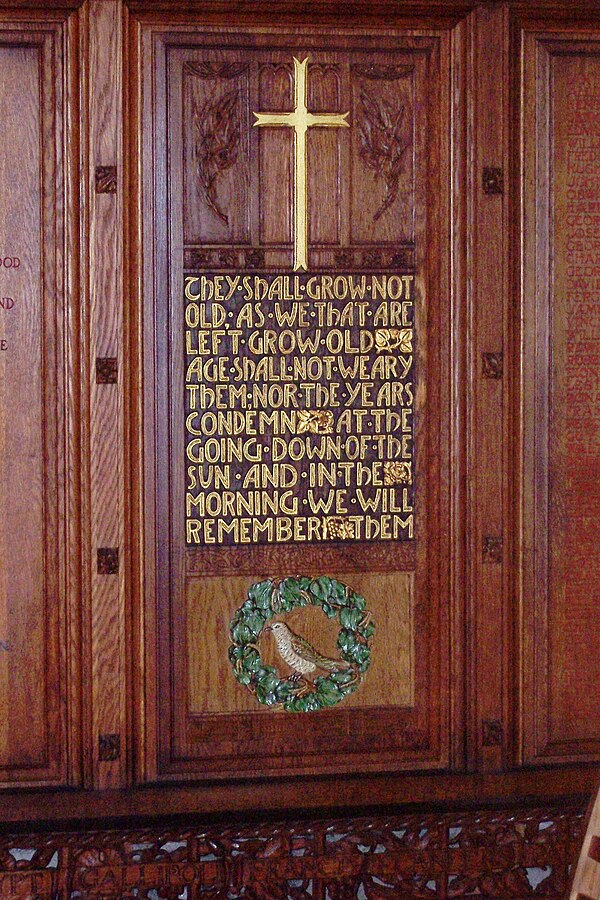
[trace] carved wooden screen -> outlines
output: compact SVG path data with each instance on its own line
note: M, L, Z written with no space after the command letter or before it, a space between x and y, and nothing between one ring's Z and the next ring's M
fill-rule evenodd
M173 28L141 25L142 149L139 184L143 198L143 459L145 491L146 686L146 775L220 776L449 766L450 749L449 630L453 602L448 543L453 514L451 410L453 406L450 265L450 173L456 168L448 147L449 109L449 35L400 31ZM308 259L304 270L299 239L301 206L293 129L252 114L290 115L302 103L305 77L308 113L335 117L328 128L309 121L307 140Z
M2 187L0 203L0 783L60 784L70 779L69 728L77 719L77 698L66 715L71 667L67 636L75 606L78 575L69 568L67 551L78 528L77 509L72 505L78 468L73 451L73 406L78 378L66 384L70 286L64 257L66 189L64 150L65 130L63 83L64 33L59 14L49 22L0 23L0 115L3 125L0 159Z

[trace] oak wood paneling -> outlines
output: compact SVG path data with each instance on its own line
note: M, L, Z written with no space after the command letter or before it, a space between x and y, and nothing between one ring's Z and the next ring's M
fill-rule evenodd
M472 205L469 211L469 250L468 267L471 289L465 339L468 345L467 426L468 565L467 611L468 635L466 653L468 687L468 765L486 770L506 766L510 758L510 672L512 645L511 612L506 592L511 552L509 457L506 452L509 430L507 411L511 385L508 366L500 365L495 378L489 378L484 362L491 355L498 360L509 359L508 322L508 191L486 192L486 171L496 170L502 183L509 184L506 76L508 65L508 40L505 8L487 5L478 9L472 20L473 77L468 81L472 113L471 152Z
M524 33L522 45L524 116L521 136L523 160L523 278L522 282L523 340L522 401L523 431L523 665L522 730L524 759L528 763L592 758L600 751L600 699L597 688L600 671L600 634L596 625L599 594L600 555L595 537L600 514L600 498L597 475L600 456L599 406L600 392L600 269L598 265L598 224L600 220L600 122L597 109L600 92L600 44L582 29L581 34Z
M80 579L77 555L79 464L76 452L79 379L72 369L72 354L79 342L73 331L76 309L71 278L75 260L65 258L66 236L74 237L66 213L74 187L69 177L72 160L63 154L74 96L65 92L65 48L73 49L64 15L49 22L40 16L17 25L0 16L0 115L4 126L0 151L0 298L0 637L0 783L47 784L67 783L79 780L78 745L79 696L76 689L79 655L77 647Z
M96 787L120 787L126 779L128 686L127 667L128 619L125 606L124 489L124 404L122 352L123 338L123 256L124 222L123 198L124 184L121 114L122 110L122 68L115 63L120 59L123 39L122 24L123 9L119 2L101 0L86 7L85 29L87 38L85 97L88 131L84 165L87 204L83 240L90 259L84 274L90 313L85 327L89 330L89 370L94 371L97 358L114 357L117 361L117 384L109 385L91 378L88 459L90 499L90 528L91 570L90 574L91 706L90 738L91 770L89 776ZM100 735L119 735L120 750L109 759L100 757ZM99 191L96 180L97 167L112 169L110 191ZM111 548L113 565L108 567L97 566L97 552L103 548Z
M598 588L600 338L598 312L600 13L596 0L520 0L513 2L377 0L232 0L15 0L0 5L0 773L3 821L246 812L418 803L487 802L526 796L548 799L590 789L600 751ZM348 111L354 129L311 130L308 149L310 258L314 271L365 273L399 271L416 275L416 370L415 541L186 546L181 533L184 494L181 309L184 274L289 271L292 257L291 133L252 127L252 111L292 108L294 55L309 55L309 108ZM376 624L373 664L359 690L334 708L297 716L265 708L233 678L227 655L231 617L254 580L300 573L334 575L366 596ZM396 121L400 156L396 187L381 161L369 160L361 127L371 95ZM198 147L206 122L219 123L228 93L238 124L222 147L219 176L210 190L199 172ZM309 606L290 615L289 623L335 657L337 624ZM258 638L263 661L283 667L267 634Z
M146 634L140 632L146 676L141 770L153 779L332 770L447 767L450 756L450 709L460 718L461 680L449 687L450 617L459 630L461 578L451 581L448 548L450 527L460 530L460 498L450 457L463 454L451 411L461 407L458 389L461 362L452 356L450 309L461 319L460 266L451 286L449 257L461 254L462 227L459 216L451 249L446 242L453 203L459 209L464 160L463 93L451 100L448 77L465 65L463 26L450 35L445 22L435 33L396 29L393 38L362 26L359 31L336 30L336 37L313 29L309 37L279 29L191 28L182 17L148 16L136 8L130 34L140 88L131 101L141 110L140 161L131 160L142 208L142 233L135 236L142 266L138 313L144 336L142 399L143 442L136 450L145 484L143 564ZM402 120L402 140L406 148L393 214L387 214L385 177L365 165L358 126L348 141L338 128L309 143L312 168L310 233L314 268L328 271L385 270L416 271L419 386L417 397L417 476L420 510L415 546L326 545L322 561L316 547L185 548L180 524L184 501L182 371L180 336L183 272L257 270L290 267L290 136L274 129L252 129L247 135L248 110L288 109L292 100L291 60L310 50L309 102L350 113L357 124L365 114L365 95L373 94ZM380 616L384 659L398 648L392 637L405 621L405 645L393 666L415 674L389 692L386 702L357 695L344 706L312 716L273 715L248 701L233 680L225 654L234 596L241 602L255 572L278 576L301 573L308 562L315 575L323 564L343 580L381 583L383 609L392 610L397 588L383 585L389 572L415 572L408 605L400 600L389 628ZM236 162L225 165L212 193L200 184L192 147L199 121L212 120L227 98L236 106L240 128L228 149ZM317 203L327 187L337 200ZM455 758L462 754L460 739L452 743ZM446 137L450 127L457 139L452 148ZM335 760L325 752L334 742Z

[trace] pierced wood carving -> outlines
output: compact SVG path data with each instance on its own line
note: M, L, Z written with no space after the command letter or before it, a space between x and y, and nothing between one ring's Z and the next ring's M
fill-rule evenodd
M360 140L360 155L367 166L383 179L385 186L385 199L373 216L376 222L392 205L398 196L399 182L403 169L403 158L411 142L403 136L405 105L394 106L384 99L378 99L363 87L360 94L361 106L363 115L359 126Z
M229 225L229 218L220 205L217 196L218 181L222 174L233 166L237 160L240 137L239 92L236 88L224 94L216 100L208 100L200 109L197 105L194 110L194 126L196 134L196 142L195 146L198 175L208 206L224 224Z
M165 900L207 897L245 897L254 900L357 900L362 897L438 898L481 896L520 900L543 895L548 900L562 900L568 887L570 863L576 860L582 840L585 802L557 807L395 815L364 818L229 826L166 828L0 835L0 898L34 896L43 900L94 900L142 898Z

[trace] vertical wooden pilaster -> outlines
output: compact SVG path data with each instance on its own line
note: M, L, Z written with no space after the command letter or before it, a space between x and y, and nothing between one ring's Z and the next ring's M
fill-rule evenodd
M509 219L507 206L509 191L507 115L509 98L507 9L499 5L479 8L474 15L472 121L472 228L471 268L469 414L469 541L470 573L468 677L470 685L468 759L469 767L493 771L507 764L507 744L510 738L508 708L510 636L507 562L510 558L510 531L507 468L510 439L508 432L507 328Z
M88 252L87 282L89 319L89 351L87 365L90 373L89 472L90 502L90 584L91 602L89 624L91 643L91 757L88 776L98 788L120 787L125 783L127 743L126 726L126 629L123 552L124 526L122 359L123 234L122 65L122 0L88 0L86 31L88 37L84 106L90 140L84 152L87 193L87 216L84 225L83 243ZM96 378L108 358L117 379Z

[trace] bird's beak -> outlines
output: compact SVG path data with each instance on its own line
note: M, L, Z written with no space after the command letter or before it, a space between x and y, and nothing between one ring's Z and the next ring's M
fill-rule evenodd
M270 632L272 631L272 627L269 625L267 625L263 627L263 631L266 632Z

